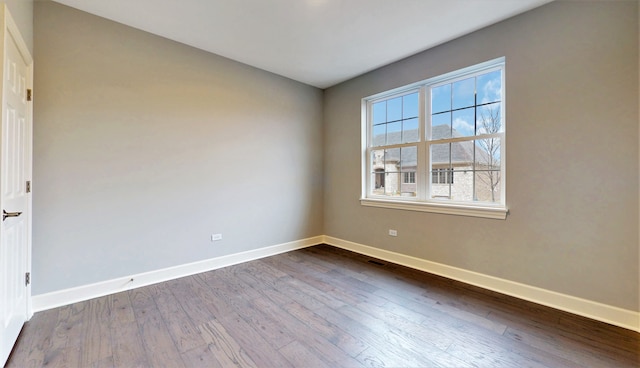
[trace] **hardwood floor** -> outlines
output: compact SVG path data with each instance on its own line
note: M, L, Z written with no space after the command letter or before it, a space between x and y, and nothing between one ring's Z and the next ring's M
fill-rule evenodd
M324 245L313 247L37 313L25 326L7 366L16 367L366 367L640 367L640 334L460 283Z

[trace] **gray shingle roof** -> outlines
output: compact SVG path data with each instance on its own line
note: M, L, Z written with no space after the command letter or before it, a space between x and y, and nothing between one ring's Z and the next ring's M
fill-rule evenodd
M471 164L474 159L473 153L474 147L473 141L465 141L461 142L455 142L451 144L451 162L454 164ZM413 130L387 133L386 137L382 135L374 137L374 146L385 145L385 137L390 144L397 144L405 142L414 142L418 140L418 130ZM449 149L448 144L437 144L432 146L432 162L437 163L449 163ZM451 129L447 126L441 125L433 128L432 136L435 138L446 138L451 133L453 137L459 137L460 135L455 129ZM402 166L416 166L416 154L417 150L411 150L403 149ZM387 161L399 161L399 150L395 149L388 152L386 158ZM478 148L476 153L486 157L486 153Z
M451 163L456 166L461 165L471 165L474 160L474 148L477 161L489 163L489 153L474 143L474 141L451 142ZM374 146L385 145L385 137L389 144L397 144L405 142L414 142L418 140L418 130L414 129L409 131L399 132L394 132L374 137ZM434 164L444 164L449 162L449 143L432 145L431 159ZM435 138L448 138L450 133L452 137L458 137L462 136L454 129L451 129L447 126L441 125L433 128L432 135ZM402 167L409 167L417 165L416 149L411 150L406 148L402 150ZM400 159L400 149L393 149L387 152L386 159L387 162L392 161L398 162Z

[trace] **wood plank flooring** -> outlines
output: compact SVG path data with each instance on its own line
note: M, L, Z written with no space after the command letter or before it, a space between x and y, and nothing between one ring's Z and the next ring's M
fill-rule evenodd
M640 367L640 334L503 295L324 245L313 247L37 313L25 326L8 362L7 367L383 367Z

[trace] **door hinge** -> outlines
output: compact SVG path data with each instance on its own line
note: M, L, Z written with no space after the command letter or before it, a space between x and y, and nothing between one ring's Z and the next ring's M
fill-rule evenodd
M30 272L27 272L25 275L25 286L28 286L30 283Z
M30 193L31 191L31 181L26 181L26 193Z
M27 89L26 91L26 95L27 101L32 101L32 89Z

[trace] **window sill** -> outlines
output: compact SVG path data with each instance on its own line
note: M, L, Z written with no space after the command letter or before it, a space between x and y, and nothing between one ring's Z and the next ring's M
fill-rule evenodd
M503 207L493 206L482 206L446 203L422 202L367 198L360 199L361 205L374 207L395 209L415 211L474 217L497 219L505 220L508 213L508 209Z

